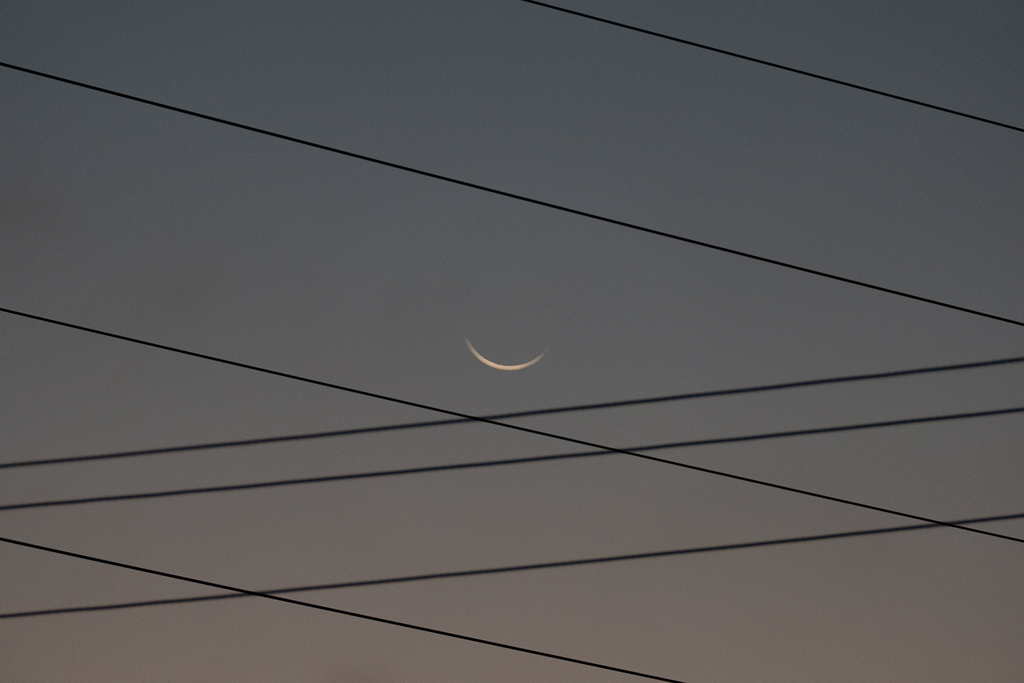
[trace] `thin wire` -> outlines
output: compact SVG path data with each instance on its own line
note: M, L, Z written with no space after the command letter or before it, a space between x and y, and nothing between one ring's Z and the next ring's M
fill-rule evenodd
M894 515L922 522L938 524L970 532L1023 543L1023 539L969 527L957 525L914 514L776 483L687 463L681 463L651 455L603 445L597 443L522 426L498 421L412 401L280 371L149 341L1 307L1 312L102 336L218 363L328 388L457 417L584 446L626 455L739 481L851 506Z
M252 596L352 617L356 618L504 649L562 661L589 667L612 671L670 683L685 683L679 680L542 651L413 624L303 601L258 591L254 591L186 576L59 549L9 538L0 537L1 542L129 570Z
M540 563L515 565L478 569L402 576L387 578L312 585L265 590L259 592L273 595L374 586L430 580L488 575L619 562L775 546L941 528L933 523L877 528L749 542L639 553ZM5 613L0 613L0 619L8 619L168 605L202 602L247 597L249 595L236 593L220 593L210 595L94 605ZM954 524L975 524L1024 519L1024 512L1006 515L956 520Z
M993 360L846 376L679 394L658 397L576 405L487 415L490 420L508 419L610 408L643 405L703 398L726 396L859 381L893 378L920 374L989 367L1024 362L1024 356ZM222 441L96 454L15 461L0 463L0 469L76 463L136 457L298 441L469 423L474 420L458 418L441 420L410 422L370 427L326 431L238 440Z
M321 150L330 152L508 198L674 240L845 283L969 314L1024 327L1024 321L1017 320L946 302L798 265L655 229L519 194L392 162L206 114L35 70L1 61L0 66L25 73L175 112Z
M605 450L449 464L314 477L275 480L251 483L178 489L150 492L61 499L0 505L0 512L88 504L115 502L250 490L288 486L305 485L364 479L525 464L594 457L613 454ZM1024 407L1013 408L886 421L797 430L639 446L628 448L632 452L640 452L762 440L852 431L888 427L1024 413Z
M522 0L523 2L640 33L743 60L850 88L965 118L1019 132L1024 132L1024 127L1014 125L914 99L892 93L769 61L646 29L636 26L565 8L537 0Z

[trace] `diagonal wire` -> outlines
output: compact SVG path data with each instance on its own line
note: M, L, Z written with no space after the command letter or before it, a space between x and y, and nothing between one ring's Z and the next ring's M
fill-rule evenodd
M502 574L545 569L561 568L726 551L767 547L940 528L937 524L917 524L911 525L883 527L825 534L790 537L759 541L697 547L569 560L413 575L386 578L311 585L264 590L259 592L274 595L384 585L441 579ZM25 611L20 612L0 613L0 619L8 619L76 613L106 611L133 608L193 603L247 597L244 593L220 593L197 596ZM975 524L1024 519L1024 512L1004 515L954 520L955 525Z
M241 491L386 477L537 463L611 455L609 450L590 451L416 467L324 476L275 480L250 483L175 489L140 493L71 498L0 505L0 512L101 503L115 502ZM1024 406L1004 409L942 415L878 422L860 423L837 426L665 443L630 447L628 451L639 452L774 439L778 438L827 434L870 429L1024 413Z
M919 521L951 527L970 532L1022 543L1024 539L970 527L958 525L910 513L790 486L687 463L682 463L639 452L616 448L584 440L459 412L356 388L241 362L106 331L1 307L0 311L25 318L162 350L326 388L332 389L466 419L610 452L618 453L712 475L850 506L881 512Z
M923 367L893 371L845 376L678 394L657 397L585 404L487 415L487 419L496 420L559 414L599 409L645 405L694 399L764 392L851 382L882 379L968 369L976 369L1024 362L1024 357L1014 357L975 362ZM474 421L466 418L453 418L443 420L421 421L348 429L181 445L96 454L1 462L0 469L66 464L177 453L318 439L470 423Z
M643 28L536 0L520 0L530 4L640 33L723 55L827 82L953 115L1019 132L1024 132L1024 127L1006 123L877 89L769 61Z
M375 622L518 652L590 667L671 683L685 683L679 680L552 653L442 630L303 601L263 592L250 590L200 579L83 554L4 537L0 537L0 542L128 570L196 584L244 595L257 597Z
M159 108L298 144L469 188L598 221L765 263L904 298L1023 327L1024 321L1014 319L862 281L695 239L674 234L555 203L428 171L249 125L74 80L5 62L0 62L2 67Z

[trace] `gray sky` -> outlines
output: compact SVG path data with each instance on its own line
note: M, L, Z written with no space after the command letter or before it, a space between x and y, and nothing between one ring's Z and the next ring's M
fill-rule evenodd
M1022 329L646 235L0 69L0 305L469 413L480 414L1022 355ZM361 1L341 3L7 3L0 12L1 60L710 242L1024 320L1024 135L670 43L510 0L424 2ZM699 683L788 681L1015 682L1024 678L1020 544L945 530L708 555L307 594L312 601ZM898 519L615 455L587 460L236 493L0 513L0 535L256 589L755 540L903 523ZM0 678L17 683L140 681L474 682L623 680L627 677L247 598L218 603L0 621ZM414 410L7 316L0 318L0 458L9 461L432 419ZM1024 108L1024 5L1011 2L617 2L563 2L566 6L1020 125ZM999 418L674 451L665 457L943 519L1024 512L1021 417ZM569 444L480 425L88 464L1 471L2 504L575 451ZM1022 405L1023 366L532 419L523 424L617 447ZM192 595L204 589L16 548L0 547L0 612ZM464 338L497 363L521 363L548 349L542 362L514 374L485 367L468 353ZM1024 522L986 527L1024 537Z

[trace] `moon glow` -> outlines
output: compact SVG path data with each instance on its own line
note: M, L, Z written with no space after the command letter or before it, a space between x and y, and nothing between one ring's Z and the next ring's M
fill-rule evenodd
M479 361L488 366L495 369L507 371L514 371L523 369L533 365L539 361L545 354L546 350L535 358L525 363L516 365L502 365L489 360L481 355L473 346L467 337L466 344L471 352Z

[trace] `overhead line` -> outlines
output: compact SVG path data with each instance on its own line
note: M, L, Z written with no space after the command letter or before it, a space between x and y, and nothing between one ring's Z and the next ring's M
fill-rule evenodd
M785 71L888 98L953 115L1019 132L1024 132L1024 127L1006 123L874 88L861 85L809 71L781 64L701 43L654 31L636 26L536 0L520 0L526 3L587 19L700 49Z
M590 451L459 463L302 478L282 479L252 483L186 488L138 493L60 499L0 505L0 512L101 503L116 502L252 490L375 478L537 463L594 457L614 454L607 450ZM870 429L1024 413L1024 407L1012 408L846 425L676 442L629 447L629 453L774 439L778 438L827 434Z
M1024 321L1014 319L874 284L699 240L674 234L567 206L385 160L222 118L172 105L1 61L0 66L17 71L159 108L286 141L407 172L574 215L599 221L753 260L904 298L1023 327Z
M539 563L512 565L479 569L420 574L386 578L300 586L265 590L259 592L273 595L374 586L431 580L502 574L547 569L561 568L726 551L776 546L940 528L933 523L875 528L833 533L791 537L759 541L707 546ZM0 613L0 619L8 619L102 611L203 602L246 597L244 593L220 593L209 595L35 610L5 613ZM975 524L1024 519L1024 513L954 520L954 524Z
M670 683L685 683L679 680L552 653L414 624L298 600L264 592L256 591L130 564L4 537L0 537L0 542L128 570L196 584L231 592L324 611L379 623L470 642L604 670Z
M622 454L739 481L846 505L894 515L922 522L938 524L970 532L1024 543L1023 539L975 528L957 525L918 515L786 485L686 463L681 463L651 455L603 445L597 443L522 426L498 421L369 391L210 355L63 321L0 307L1 312L102 336L261 373L328 388L457 417L584 446Z
M718 397L851 382L892 378L922 374L989 367L1024 362L1024 357L1011 357L984 361L924 367L893 371L832 377L790 382L759 385L728 389L694 392L646 398L584 404L486 415L491 420L509 419L620 407L626 407L703 398ZM279 443L470 423L475 421L464 418L454 418L441 420L419 421L367 427L313 432L246 439L240 439L83 455L0 462L0 469L79 463L96 461Z

